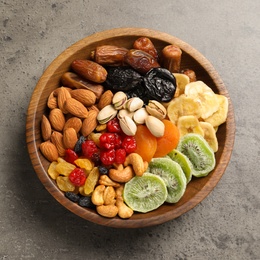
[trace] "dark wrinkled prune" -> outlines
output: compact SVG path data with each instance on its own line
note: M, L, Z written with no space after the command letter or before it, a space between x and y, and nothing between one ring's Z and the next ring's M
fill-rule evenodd
M74 150L77 154L81 154L82 150L82 144L86 139L84 136L80 136L74 148Z
M95 206L92 202L91 200L91 196L84 196L80 197L80 198L78 202L79 205L83 207L91 208L95 208Z
M148 94L146 87L145 89L144 85L143 85L139 86L139 87L126 92L125 92L127 96L128 99L133 97L137 97L141 98L144 102L146 104L148 103L149 99L149 92Z
M78 202L80 198L80 196L72 192L65 192L65 197L66 197L70 200L74 202Z
M98 166L99 172L101 175L107 175L109 170L107 170L109 169L104 166L100 166L102 165Z
M114 91L128 91L132 89L138 88L142 84L143 78L140 74L131 68L127 67L107 67L106 69L108 73L106 81L104 83L105 88Z
M160 102L169 102L174 96L176 89L176 80L172 73L168 70L164 68L154 68L149 71L149 73L148 71L144 77L144 85L148 92L150 97Z

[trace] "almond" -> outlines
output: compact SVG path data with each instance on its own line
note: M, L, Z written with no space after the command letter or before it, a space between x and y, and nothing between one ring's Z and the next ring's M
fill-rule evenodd
M50 122L49 122L48 118L44 115L42 116L41 125L41 132L43 140L46 141L50 139L52 131Z
M70 113L75 116L79 117L80 118L86 118L88 115L88 111L86 107L80 102L77 100L73 98L68 98L65 102L65 109Z
M65 117L62 111L58 108L55 108L51 110L49 116L49 120L51 124L51 125L54 129L58 131L62 131L65 123Z
M71 91L71 96L80 102L85 106L91 106L95 104L96 100L96 96L92 91L85 89L76 89Z
M59 156L62 157L65 155L65 149L63 143L63 136L60 132L54 131L51 136L51 142L56 146Z
M71 95L67 88L63 87L60 87L59 89L57 99L59 109L60 108L64 114L67 114L68 112L65 108L65 101L69 98L71 98Z
M47 105L50 109L53 109L58 107L57 98L54 94L54 90L53 93L52 91L48 98Z
M46 159L50 161L50 162L57 161L58 157L59 157L58 152L58 151L55 145L49 141L44 141L46 142L41 143L39 149L40 147L40 150Z
M97 106L99 110L100 110L106 106L112 103L113 95L112 91L110 90L108 90L104 92L101 96Z
M81 131L81 132L83 136L87 136L97 127L98 121L97 123L97 118L98 112L95 110L90 110L87 118L83 120Z
M72 117L68 119L65 124L63 130L64 131L68 128L74 128L77 134L79 132L82 126L82 122L80 118L76 117Z
M73 150L76 144L78 139L77 134L74 128L68 128L64 131L63 136L63 143L66 149L71 149Z

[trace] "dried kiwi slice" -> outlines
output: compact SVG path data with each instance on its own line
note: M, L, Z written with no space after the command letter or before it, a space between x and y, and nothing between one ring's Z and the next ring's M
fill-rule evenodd
M206 176L214 169L215 165L215 156L213 151L205 139L200 135L198 134L190 133L185 135L181 138L177 147L177 151L178 150L187 156L192 164L193 168L192 174L197 177L201 177Z
M180 165L169 158L163 157L165 158L154 158L149 164L148 171L153 174L160 176L164 181L166 185L168 193L166 200L166 202L171 203L175 203L179 201L183 195L186 189L186 183L187 185L186 177Z
M181 167L186 177L187 183L190 182L190 181L192 177L192 167L193 167L190 161L187 156L182 153L176 149L173 149L168 155L169 158L178 163Z
M149 173L145 173L140 177L136 176L126 183L124 188L123 195L124 200L127 205L135 211L145 213L154 210L160 206L164 203L167 196L167 191L166 186L164 182L161 177Z

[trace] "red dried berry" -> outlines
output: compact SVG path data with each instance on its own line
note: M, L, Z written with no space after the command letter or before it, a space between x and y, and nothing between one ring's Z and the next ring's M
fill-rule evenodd
M116 149L115 152L115 163L119 164L123 164L125 161L126 157L126 153L125 149L121 148L120 149Z
M124 148L127 154L131 153L135 151L137 147L136 141L134 137L135 136L127 136L123 139L121 147Z
M77 158L78 160L78 156L76 152L70 149L66 149L65 151L65 155L64 159L68 162L72 164L74 164L74 162Z
M122 132L119 122L118 118L114 117L116 118L114 118L107 123L107 128L108 132L113 133L120 133Z
M100 159L103 164L107 166L110 165L111 165L115 162L116 152L115 154L115 149L112 149L108 150L102 150L100 154Z
M83 186L86 180L86 176L83 169L77 168L75 168L69 175L69 179L73 185L74 184L76 186Z
M100 139L100 147L108 150L110 149L114 149L115 148L116 138L115 134L113 133L104 133L100 136L99 141Z
M91 159L93 155L93 154L98 152L98 148L95 143L94 141L90 140L86 140L86 141L82 143L82 153L84 157Z

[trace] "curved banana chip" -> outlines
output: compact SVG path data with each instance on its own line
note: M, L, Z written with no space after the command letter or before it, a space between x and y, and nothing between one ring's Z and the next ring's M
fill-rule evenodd
M215 94L217 98L219 105L219 109L209 117L205 119L205 122L207 122L214 126L212 127L217 127L226 121L228 112L228 101L227 97L223 96L224 95Z
M193 116L194 115L191 115L187 116L183 116L179 117L177 124L178 130L179 128L180 136L183 136L189 133L196 133L201 135L204 136L204 132L197 117Z
M170 120L171 121L175 124L177 124L178 118L182 116L185 116L192 115L198 118L202 117L201 116L201 107L200 103L193 99L193 98L185 96L184 94L183 94L178 97L173 99L168 105L167 110L167 115Z
M204 119L208 118L210 116L214 113L219 109L219 103L217 98L216 95L211 88L207 86L204 82L200 81L196 81L190 83L186 85L185 90L184 92L187 97L190 97L199 102L200 102L202 111L201 114L201 118Z
M205 139L208 143L214 152L217 152L218 150L218 141L216 136L216 132L214 128L210 123L206 122L199 122L200 125L203 130Z
M176 81L177 88L176 91L178 94L178 96L182 94L184 94L185 86L190 83L190 79L187 75L180 73L173 73L174 77L175 77Z

